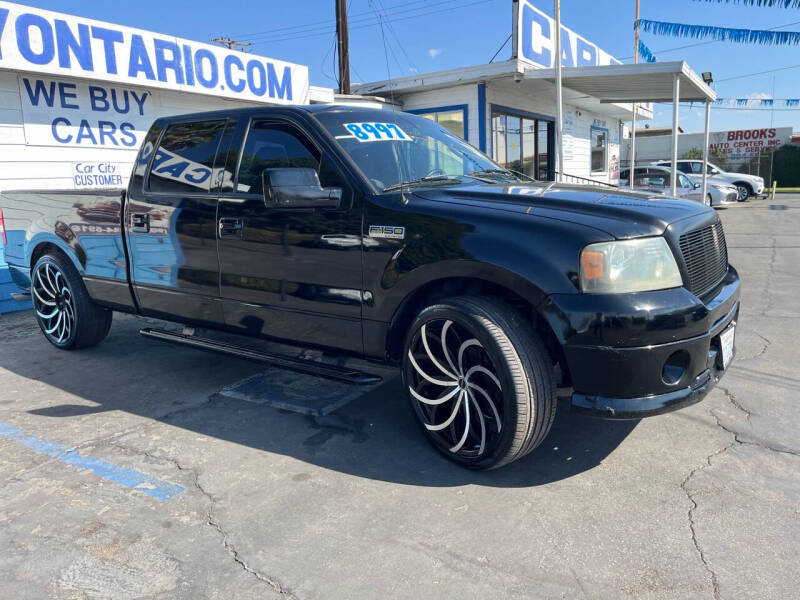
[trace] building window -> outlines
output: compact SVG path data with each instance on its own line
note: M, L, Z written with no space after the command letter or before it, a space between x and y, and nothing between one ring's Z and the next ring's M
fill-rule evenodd
M601 128L591 127L591 173L602 173L607 171L607 148L608 130Z
M468 140L467 127L467 105L459 105L439 108L429 109L412 110L408 112L430 119L464 140Z
M503 167L526 174L539 180L547 180L551 179L553 121L525 114L517 114L506 110L492 109L492 143L493 159Z

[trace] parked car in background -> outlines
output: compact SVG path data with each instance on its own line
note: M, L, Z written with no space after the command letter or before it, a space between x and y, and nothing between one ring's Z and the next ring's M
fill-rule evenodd
M677 197L688 199L703 203L709 206L719 206L736 202L738 193L736 188L718 183L708 183L706 195L704 200L699 184L693 181L683 173L679 171L676 192ZM638 191L645 191L665 195L671 195L671 169L657 166L648 167L635 167L634 174L634 188ZM625 187L629 185L629 169L622 169L620 173L620 186Z
M764 193L765 186L763 178L747 174L727 172L708 161L707 166L707 174L715 178L715 183L731 185L737 189L739 201L744 201L753 196L759 196ZM682 159L677 161L677 168L697 183L701 183L702 177L702 160ZM657 161L654 165L665 167L671 167L671 161Z

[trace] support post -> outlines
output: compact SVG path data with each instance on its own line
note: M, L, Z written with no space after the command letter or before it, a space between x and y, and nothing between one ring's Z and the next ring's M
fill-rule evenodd
M631 189L634 189L634 174L636 142L636 123L638 108L637 104L633 102L632 116L631 137L629 163L629 185Z
M680 92L680 76L677 72L674 76L673 91L673 112L672 135L671 164L671 195L675 196L677 192L677 171L678 139L679 112Z
M554 10L555 18L555 55L556 93L556 171L555 181L559 180L559 173L563 173L564 169L563 162L563 114L562 91L562 60L561 39L560 0L555 0Z
M636 142L636 124L638 113L638 105L635 101L632 106L632 114L631 137L629 163L629 184L631 189L634 189L635 146ZM634 56L634 64L638 64L639 44L640 31L639 30L640 6L640 0L636 0L635 5L635 33Z
M710 121L710 101L707 100L705 104L705 117L704 140L703 155L702 186L703 202L705 202L707 195L707 177L709 154Z

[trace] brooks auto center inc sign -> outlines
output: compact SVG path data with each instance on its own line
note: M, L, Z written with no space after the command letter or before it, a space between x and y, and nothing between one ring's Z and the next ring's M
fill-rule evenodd
M26 144L136 149L153 119L153 90L164 90L275 104L307 104L309 87L307 67L170 36L0 1L0 69L19 71L19 86L24 121Z

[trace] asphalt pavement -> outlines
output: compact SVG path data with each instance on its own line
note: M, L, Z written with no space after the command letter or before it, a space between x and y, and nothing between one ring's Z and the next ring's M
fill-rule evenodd
M29 311L0 318L0 598L115 598L295 598L299 599L422 598L787 598L800 597L800 374L800 195L779 195L721 209L732 264L738 269L744 284L734 363L717 388L702 402L678 412L639 421L604 421L576 415L562 401L553 430L545 443L525 459L496 472L472 473L441 459L421 437L396 377L322 418L218 394L227 386L263 371L264 366L146 340L137 334L143 320L117 314L108 340L93 349L69 353L56 350L43 339ZM309 393L326 383L311 379Z

